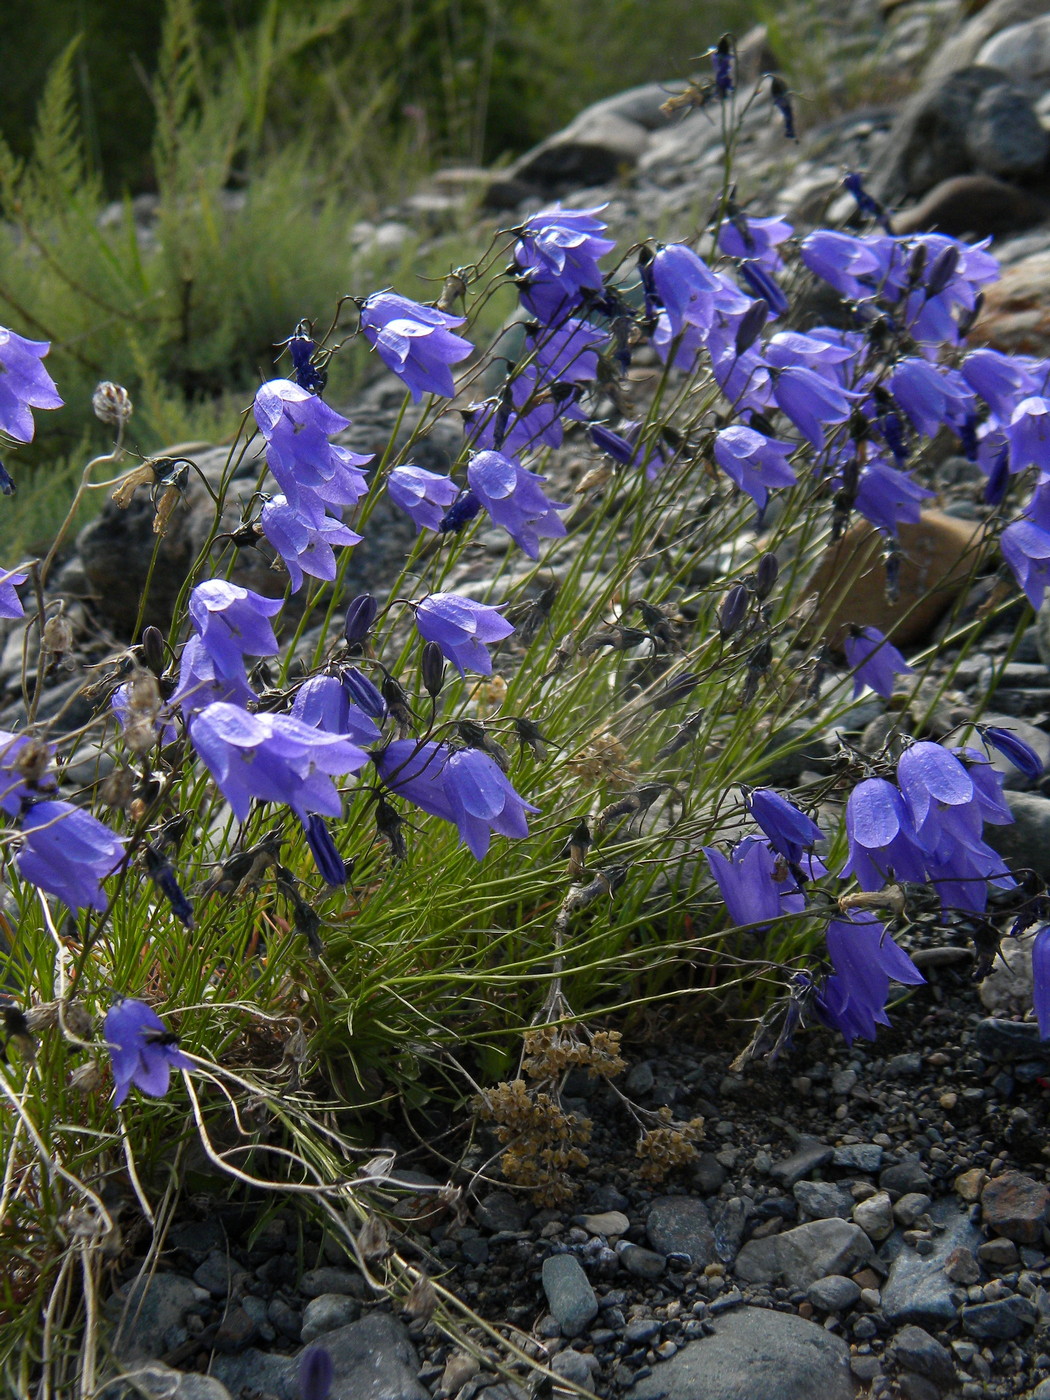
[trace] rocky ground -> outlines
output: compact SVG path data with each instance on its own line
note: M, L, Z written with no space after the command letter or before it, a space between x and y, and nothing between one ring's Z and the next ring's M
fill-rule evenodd
M1050 1397L1050 1148L1045 1147L1050 1062L1030 1015L1023 945L978 984L970 941L935 946L918 922L909 937L930 982L898 1007L878 1044L845 1047L822 1032L806 1033L780 1065L729 1070L740 1045L735 1027L706 1027L630 1046L625 1091L642 1106L707 1120L697 1160L656 1188L642 1180L631 1152L635 1130L611 1090L582 1078L567 1085L570 1105L597 1125L576 1200L561 1209L538 1209L466 1160L455 1172L463 1202L420 1236L418 1247L460 1296L569 1383L602 1397L682 1400L800 1400L806 1397ZM872 188L902 212L897 227L993 237L1006 270L973 335L980 344L1050 354L1050 0L995 0L982 8L945 0L917 0L874 11L864 2L834 12L820 34L827 51L822 91L799 97L801 141L788 144L763 89L747 111L737 152L738 195L753 213L780 212L804 228L851 215L840 186L843 167L869 171ZM479 1334L474 1356L449 1347L429 1323L408 1323L375 1298L347 1258L292 1216L211 1201L169 1230L161 1269L146 1287L118 1269L111 1316L125 1319L116 1348L143 1394L193 1400L293 1400L298 1350L320 1339L335 1361L334 1400L498 1399L547 1393L497 1377L490 1340ZM599 103L507 172L447 171L354 238L392 243L421 224L438 232L480 197L502 224L557 197L577 206L607 203L614 232L681 235L708 212L723 176L717 128L702 111L670 124L658 111L668 92L654 86ZM85 668L125 640L154 541L147 503L108 509L67 554L48 594L64 599L75 642L49 681L39 715L78 725ZM942 647L936 732L945 733L988 698L1050 763L1050 613L1016 638L1017 607L969 653ZM995 831L1004 854L1050 879L1050 781L1026 789L1016 774L1009 779L1016 826ZM951 557L982 512L968 464L952 457L938 466L939 508L921 527ZM161 615L207 527L208 499L191 484L190 507L173 524L152 596ZM875 698L835 722L775 782L820 770L843 732L862 749L882 743L885 705ZM401 389L381 382L351 409L355 450L381 448L392 426ZM412 533L391 514L376 516L352 566L371 587ZM22 627L9 625L0 657L0 726L22 722ZM740 42L743 93L774 60L769 35L757 31ZM394 1142L398 1170L442 1181L448 1169L408 1142ZM82 747L67 783L104 777L105 754ZM437 469L459 449L450 429L415 459ZM456 587L484 577L489 549L483 536ZM971 611L987 599L993 580L979 580L961 603ZM216 477L226 454L189 450ZM261 587L264 567L247 559L241 581ZM911 645L938 640L935 614Z

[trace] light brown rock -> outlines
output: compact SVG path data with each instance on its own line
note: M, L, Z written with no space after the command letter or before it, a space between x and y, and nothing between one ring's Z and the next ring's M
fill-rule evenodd
M986 288L982 312L970 334L969 341L972 345L990 346L1006 353L1021 353L1042 356L1050 352L1050 252L1043 251L1025 258L1005 268L999 281Z

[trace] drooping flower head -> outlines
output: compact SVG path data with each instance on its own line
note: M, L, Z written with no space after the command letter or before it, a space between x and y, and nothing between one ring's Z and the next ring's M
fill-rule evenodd
M17 441L25 443L32 441L35 429L31 408L53 409L64 405L53 381L41 362L50 349L50 342L31 341L6 328L0 327L0 430Z
M12 817L17 817L24 803L53 796L57 790L57 780L49 767L56 748L26 733L16 733L0 730L0 810Z
M193 1063L178 1047L178 1041L167 1029L160 1017L144 1002L126 997L114 1003L107 1014L104 1027L105 1038L110 1051L115 1086L114 1105L119 1107L125 1100L133 1084L146 1094L155 1097L163 1097L168 1091L172 1069L192 1069Z
M731 919L739 926L763 924L784 914L801 912L805 905L805 901L796 884L778 865L777 858L767 842L753 836L748 836L739 841L726 856L715 846L703 847L711 873L718 885Z
M597 261L615 246L614 242L600 236L606 225L595 217L603 206L580 210L565 209L557 205L530 216L520 230L520 237L514 251L515 262L521 273L521 299L533 316L548 324L578 305L584 288L600 292L604 281Z
M798 864L806 851L823 838L823 834L815 822L781 794L769 788L751 788L744 787L745 804L751 816L763 831L773 848L793 864Z
M280 611L282 605L280 599L271 599L222 579L211 579L198 584L190 594L188 611L201 645L213 662L218 674L235 680L243 674L245 655L258 657L276 655L279 649L270 619Z
M305 517L315 518L328 507L337 510L356 504L367 491L367 482L362 470L372 459L331 443L328 438L350 426L350 421L300 385L287 379L269 381L258 388L254 403L254 416L267 445L267 464L290 506Z
M23 843L15 860L21 877L62 900L74 913L84 906L104 911L108 901L100 883L116 869L123 857L124 840L88 813L64 801L37 801L23 808L20 825Z
M387 479L387 491L392 501L411 518L419 531L425 528L438 532L448 510L459 494L460 488L448 476L431 472L414 465L410 464L393 468Z
M848 1045L856 1038L875 1039L878 1024L889 1025L885 1009L891 980L915 986L926 981L914 964L873 915L858 911L849 919L836 919L829 924L826 934L827 948L834 970L819 993L815 1003L818 1014L825 1024L840 1031Z
M776 217L756 218L741 215L737 218L724 220L719 230L719 246L722 252L734 257L758 261L768 273L776 273L783 270L784 264L777 250L779 245L792 236L793 232L791 225Z
M282 494L264 503L260 515L260 522L264 535L285 564L294 594L301 588L305 574L331 582L335 579L337 568L333 546L350 546L360 543L362 537L327 513L296 510Z
M843 642L846 659L854 678L853 698L857 698L866 685L887 700L893 696L896 675L912 674L913 670L880 630L869 626L851 626Z
M15 619L24 615L24 608L15 590L20 585L26 581L28 574L10 571L0 575L0 618Z
M787 460L797 449L794 445L770 438L742 424L735 424L718 432L715 436L713 449L715 461L737 486L753 498L760 514L765 510L771 489L790 487L796 483L796 475Z
M292 706L291 717L303 724L320 729L329 734L348 736L355 742L362 745L375 742L380 738L380 731L375 722L375 705L378 700L380 718L386 712L381 696L373 686L368 694L369 711L362 707L344 681L334 676L316 676L309 679L299 688ZM355 670L352 674L362 686L372 686Z
M567 529L556 513L569 507L565 504L549 501L541 487L543 477L526 469L513 460L496 451L484 451L475 455L468 466L468 480L471 490L480 501L495 523L501 526L531 559L539 558L539 539L563 537Z
M452 315L421 304L392 292L378 292L367 298L360 310L360 328L367 341L377 350L387 367L401 379L418 403L425 392L451 398L456 393L450 366L460 362L474 352L471 343L453 332L452 328L464 325L466 318Z
M467 669L486 675L492 674L492 662L487 647L511 634L515 628L501 614L498 608L450 593L434 593L423 599L415 608L416 626L425 640L436 643L444 656L456 666L462 677Z

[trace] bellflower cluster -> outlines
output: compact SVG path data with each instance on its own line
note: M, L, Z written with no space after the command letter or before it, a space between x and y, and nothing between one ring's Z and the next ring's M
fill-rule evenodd
M824 1024L840 1032L848 1045L858 1038L874 1040L878 1025L889 1025L885 1009L891 981L912 985L923 984L925 979L908 956L873 915L856 910L849 919L831 920L826 931L827 952L834 970L819 990L815 1002L817 1014Z
M184 648L177 700L182 706L206 697L215 685L233 695L253 694L247 684L245 656L262 657L276 655L279 649L270 619L280 611L281 601L268 598L222 579L211 579L197 585L190 594L188 612L196 634Z
M377 742L381 736L375 720L384 718L386 708L378 691L360 673L348 668L345 676L315 676L304 682L297 690L290 717L302 724L319 729L330 735L348 736L354 743L362 745Z
M580 210L565 209L558 205L532 215L521 227L514 253L523 304L539 320L548 324L580 305L584 290L601 291L604 279L597 261L615 246L613 241L600 237L606 226L596 217L604 206Z
M124 1102L133 1084L148 1096L163 1097L169 1089L172 1069L190 1070L194 1064L178 1047L178 1039L170 1034L160 1017L144 1002L125 997L113 1004L105 1018L104 1033L110 1053L115 1086L114 1105L118 1107Z
M272 380L259 387L254 402L254 417L266 444L267 465L289 505L305 519L317 523L328 507L339 510L357 503L368 489L362 469L371 459L330 443L329 437L350 427L350 420L335 412L314 394L289 380Z
M18 442L29 443L33 440L35 428L31 408L51 409L61 407L63 402L53 381L41 362L50 349L50 342L31 341L6 328L0 327L0 430Z
M477 860L483 859L489 849L492 833L520 839L528 835L525 813L540 810L520 797L493 758L477 748L454 750L447 745L431 741L395 740L371 757L384 786L430 814L457 826L461 839Z
M486 645L500 641L515 630L497 608L449 593L434 593L425 598L415 606L416 625L423 638L438 645L443 655L456 666L462 677L468 669L484 675L492 674L492 661Z
M365 300L360 311L360 329L365 338L378 353L386 365L409 389L415 402L419 402L425 392L449 398L456 394L450 365L459 363L474 352L470 342L455 334L453 328L464 325L466 318L449 314L388 291L373 294Z

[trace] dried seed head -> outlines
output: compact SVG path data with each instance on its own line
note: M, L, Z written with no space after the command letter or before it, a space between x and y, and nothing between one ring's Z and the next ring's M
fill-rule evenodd
M128 769L116 768L105 779L100 790L100 796L104 805L125 810L131 801L134 789L134 777Z
M153 485L155 479L152 464L147 462L135 467L123 477L110 497L120 510L127 509L130 505L135 492L142 485Z
M68 1035L78 1040L85 1041L90 1039L94 1033L94 1021L82 1002L78 1000L73 1000L66 1003L62 1009L61 1021Z
M100 1087L102 1080L101 1072L96 1060L89 1060L72 1071L70 1078L70 1086L81 1092L89 1093L94 1091Z
M125 424L133 414L133 405L127 390L122 386L110 381L102 381L97 385L92 398L92 407L96 417L102 422L119 426Z
M404 1300L402 1311L410 1320L424 1322L429 1321L436 1309L438 1301L437 1295L426 1273L421 1273L414 1282Z
M363 1261L381 1260L389 1251L390 1247L387 1227L379 1217L370 1214L363 1223L357 1235L357 1245Z
M25 1015L26 1026L31 1033L37 1033L55 1028L59 1022L59 1001L50 1001L30 1008Z
M71 649L73 641L73 626L63 612L58 612L45 623L42 638L44 649L53 656L62 656Z

